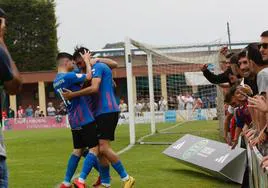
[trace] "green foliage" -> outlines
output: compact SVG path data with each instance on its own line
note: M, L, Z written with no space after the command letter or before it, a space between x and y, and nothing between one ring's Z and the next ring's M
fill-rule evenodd
M57 35L56 30L57 26L55 14L55 4L54 0L0 0L0 6L7 13L8 17L7 23L8 27L5 39L10 52L20 71L33 71L50 70L54 69L55 65L55 60L58 49L57 46Z

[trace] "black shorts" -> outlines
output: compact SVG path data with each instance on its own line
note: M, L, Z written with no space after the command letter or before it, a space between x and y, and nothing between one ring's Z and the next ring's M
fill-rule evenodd
M96 116L97 130L98 139L101 139L113 141L114 139L115 130L118 122L119 116L119 112L115 112L111 113L108 113L102 114L97 117Z
M72 130L73 144L74 149L78 149L88 147L88 148L92 148L98 145L97 130L96 123L94 122L87 125L81 127L83 128L78 129L74 129Z

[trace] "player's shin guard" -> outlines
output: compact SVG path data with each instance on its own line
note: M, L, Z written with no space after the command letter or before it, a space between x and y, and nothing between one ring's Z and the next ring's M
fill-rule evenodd
M69 183L70 183L71 179L73 176L75 172L79 162L80 158L81 157L75 156L77 155L72 154L69 159L67 167L66 176L65 174L64 182Z
M117 162L112 164L112 166L120 176L122 181L124 181L128 180L129 177L121 161L120 160Z
M110 186L111 182L110 184L110 170L109 166L102 166L100 163L99 169L100 169L99 173L100 171L101 183L106 186Z
M97 162L98 164L98 160L96 156L96 155L90 152L89 152L86 157L84 161L84 162L81 174L80 173L79 181L81 181L85 180L88 175L93 167L95 165L96 165Z

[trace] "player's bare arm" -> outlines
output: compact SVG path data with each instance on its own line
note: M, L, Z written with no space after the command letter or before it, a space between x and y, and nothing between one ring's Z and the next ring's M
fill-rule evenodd
M86 78L88 81L92 79L92 73L91 69L92 71L91 62L90 64L92 57L91 58L91 53L89 53L89 52L85 50L84 53L80 53L81 56L85 62L86 66L86 71L87 75Z
M66 88L64 93L62 93L62 94L65 100L69 100L75 97L81 96L90 95L94 94L98 92L101 81L101 79L99 78L93 78L91 82L91 86L83 89L79 91L73 92L69 90L66 90Z
M111 59L107 58L93 58L95 59L91 59L91 65L94 65L97 61L98 63L98 61L103 63L109 66L111 68L109 69L114 69L118 67L118 63L115 61Z

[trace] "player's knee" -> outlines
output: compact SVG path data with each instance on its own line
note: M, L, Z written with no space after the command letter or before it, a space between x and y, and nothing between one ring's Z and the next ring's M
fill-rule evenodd
M73 151L73 155L75 155L79 157L81 157L83 153L83 149L74 149Z
M96 147L90 148L89 151L90 152L97 156L98 156L99 152L99 149L97 145Z
M99 153L101 154L105 154L107 151L109 147L109 145L105 143L100 143L99 146Z

